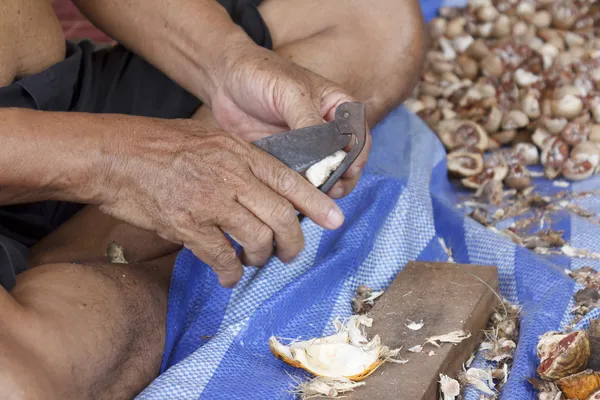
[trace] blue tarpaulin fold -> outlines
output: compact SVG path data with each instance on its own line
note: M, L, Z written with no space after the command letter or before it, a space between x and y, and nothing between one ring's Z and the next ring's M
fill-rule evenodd
M365 284L377 290L384 290L410 260L445 261L449 258L440 244L439 237L452 249L456 262L495 266L499 268L501 294L511 301L522 305L522 329L511 376L502 393L501 399L535 399L535 394L524 378L534 376L538 362L535 352L538 336L547 331L562 329L570 320L573 295L577 288L574 282L564 274L564 270L585 265L600 266L600 261L558 256L539 256L490 231L464 215L464 211L456 208L457 192L447 178L444 149L436 137L421 120L400 107L373 129L373 146L366 171L352 194L338 202L346 217L343 227L335 231L325 231L307 219L302 223L307 246L292 264L285 265L274 258L263 268L247 268L243 279L233 290L221 288L210 268L184 249L178 257L171 284L167 323L167 340L161 374L138 398L143 399L292 399L295 380L308 378L302 371L288 366L271 355L267 345L270 336L304 339L332 333L334 318L351 316L351 300L358 285ZM600 227L577 216L563 213L552 221L554 228L564 230L565 238L574 246L600 252ZM563 190L581 191L600 187L600 179L594 178L562 189L542 180L537 187L546 195ZM600 199L589 197L580 201L581 205L595 212L600 211ZM476 400L480 395L470 390L465 399ZM587 319L579 324L585 326Z

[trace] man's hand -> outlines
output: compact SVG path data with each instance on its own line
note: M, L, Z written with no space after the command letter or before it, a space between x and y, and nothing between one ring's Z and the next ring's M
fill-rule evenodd
M253 141L268 135L288 130L319 124L333 120L337 106L345 102L354 101L345 91L326 79L273 52L250 43L244 43L238 46L232 46L223 66L215 69L223 73L215 79L216 85L209 101L216 123L226 131L235 133L247 141ZM329 193L331 197L338 198L348 194L355 186L367 161L371 143L371 138L368 132L365 148L353 165Z
M107 191L102 197L101 210L117 218L142 228L155 231L162 237L170 241L183 244L214 269L222 285L233 286L240 278L243 272L240 260L224 234L228 234L243 247L242 259L245 265L260 266L267 262L273 252L273 242L276 242L276 256L285 262L292 260L304 247L302 231L296 214L296 209L324 228L336 230L343 222L343 215L335 203L298 174L258 148L230 134L214 129L207 131L197 121L155 121L163 129L153 129L152 134L133 135L122 141L122 150L112 155L107 175Z

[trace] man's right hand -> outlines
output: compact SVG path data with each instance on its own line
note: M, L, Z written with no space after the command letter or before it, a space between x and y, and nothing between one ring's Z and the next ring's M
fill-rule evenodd
M291 261L304 247L304 239L295 210L299 211L325 229L337 229L343 222L343 215L333 200L321 192L301 176L265 152L235 136L212 128L208 130L197 122L189 120L154 121L150 130L139 129L132 134L124 135L107 147L106 158L108 167L104 174L103 185L106 189L101 195L101 210L115 217L138 227L155 231L163 238L186 246L198 257L213 268L223 286L230 287L238 282L243 272L242 265L263 266L273 253L274 243L276 256L284 262ZM244 248L240 259L224 234L228 234Z

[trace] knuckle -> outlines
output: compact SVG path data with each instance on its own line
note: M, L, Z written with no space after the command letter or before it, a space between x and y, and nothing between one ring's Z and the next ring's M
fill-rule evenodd
M273 217L275 218L279 226L287 230L293 229L298 222L293 206L289 203L285 201L280 201L282 202L277 203L273 209L272 212Z
M189 210L183 209L178 209L172 212L171 211L170 220L171 224L176 230L180 229L184 229L191 225L193 219Z
M255 240L259 247L264 248L269 248L273 246L273 232L268 226L262 225L254 234Z
M280 168L277 174L276 179L277 191L286 197L293 193L296 188L298 181L297 177L295 172L287 168Z
M237 255L232 247L226 244L218 244L213 250L214 257L216 264L214 268L221 271L228 270L233 267L237 264Z

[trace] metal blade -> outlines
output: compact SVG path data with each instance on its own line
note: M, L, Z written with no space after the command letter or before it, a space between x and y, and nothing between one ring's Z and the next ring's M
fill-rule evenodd
M273 156L290 168L298 172L304 171L314 164L339 150L344 149L350 142L352 135L342 134L339 131L334 121L325 124L313 126L290 131L285 133L269 136L252 143L259 147Z

